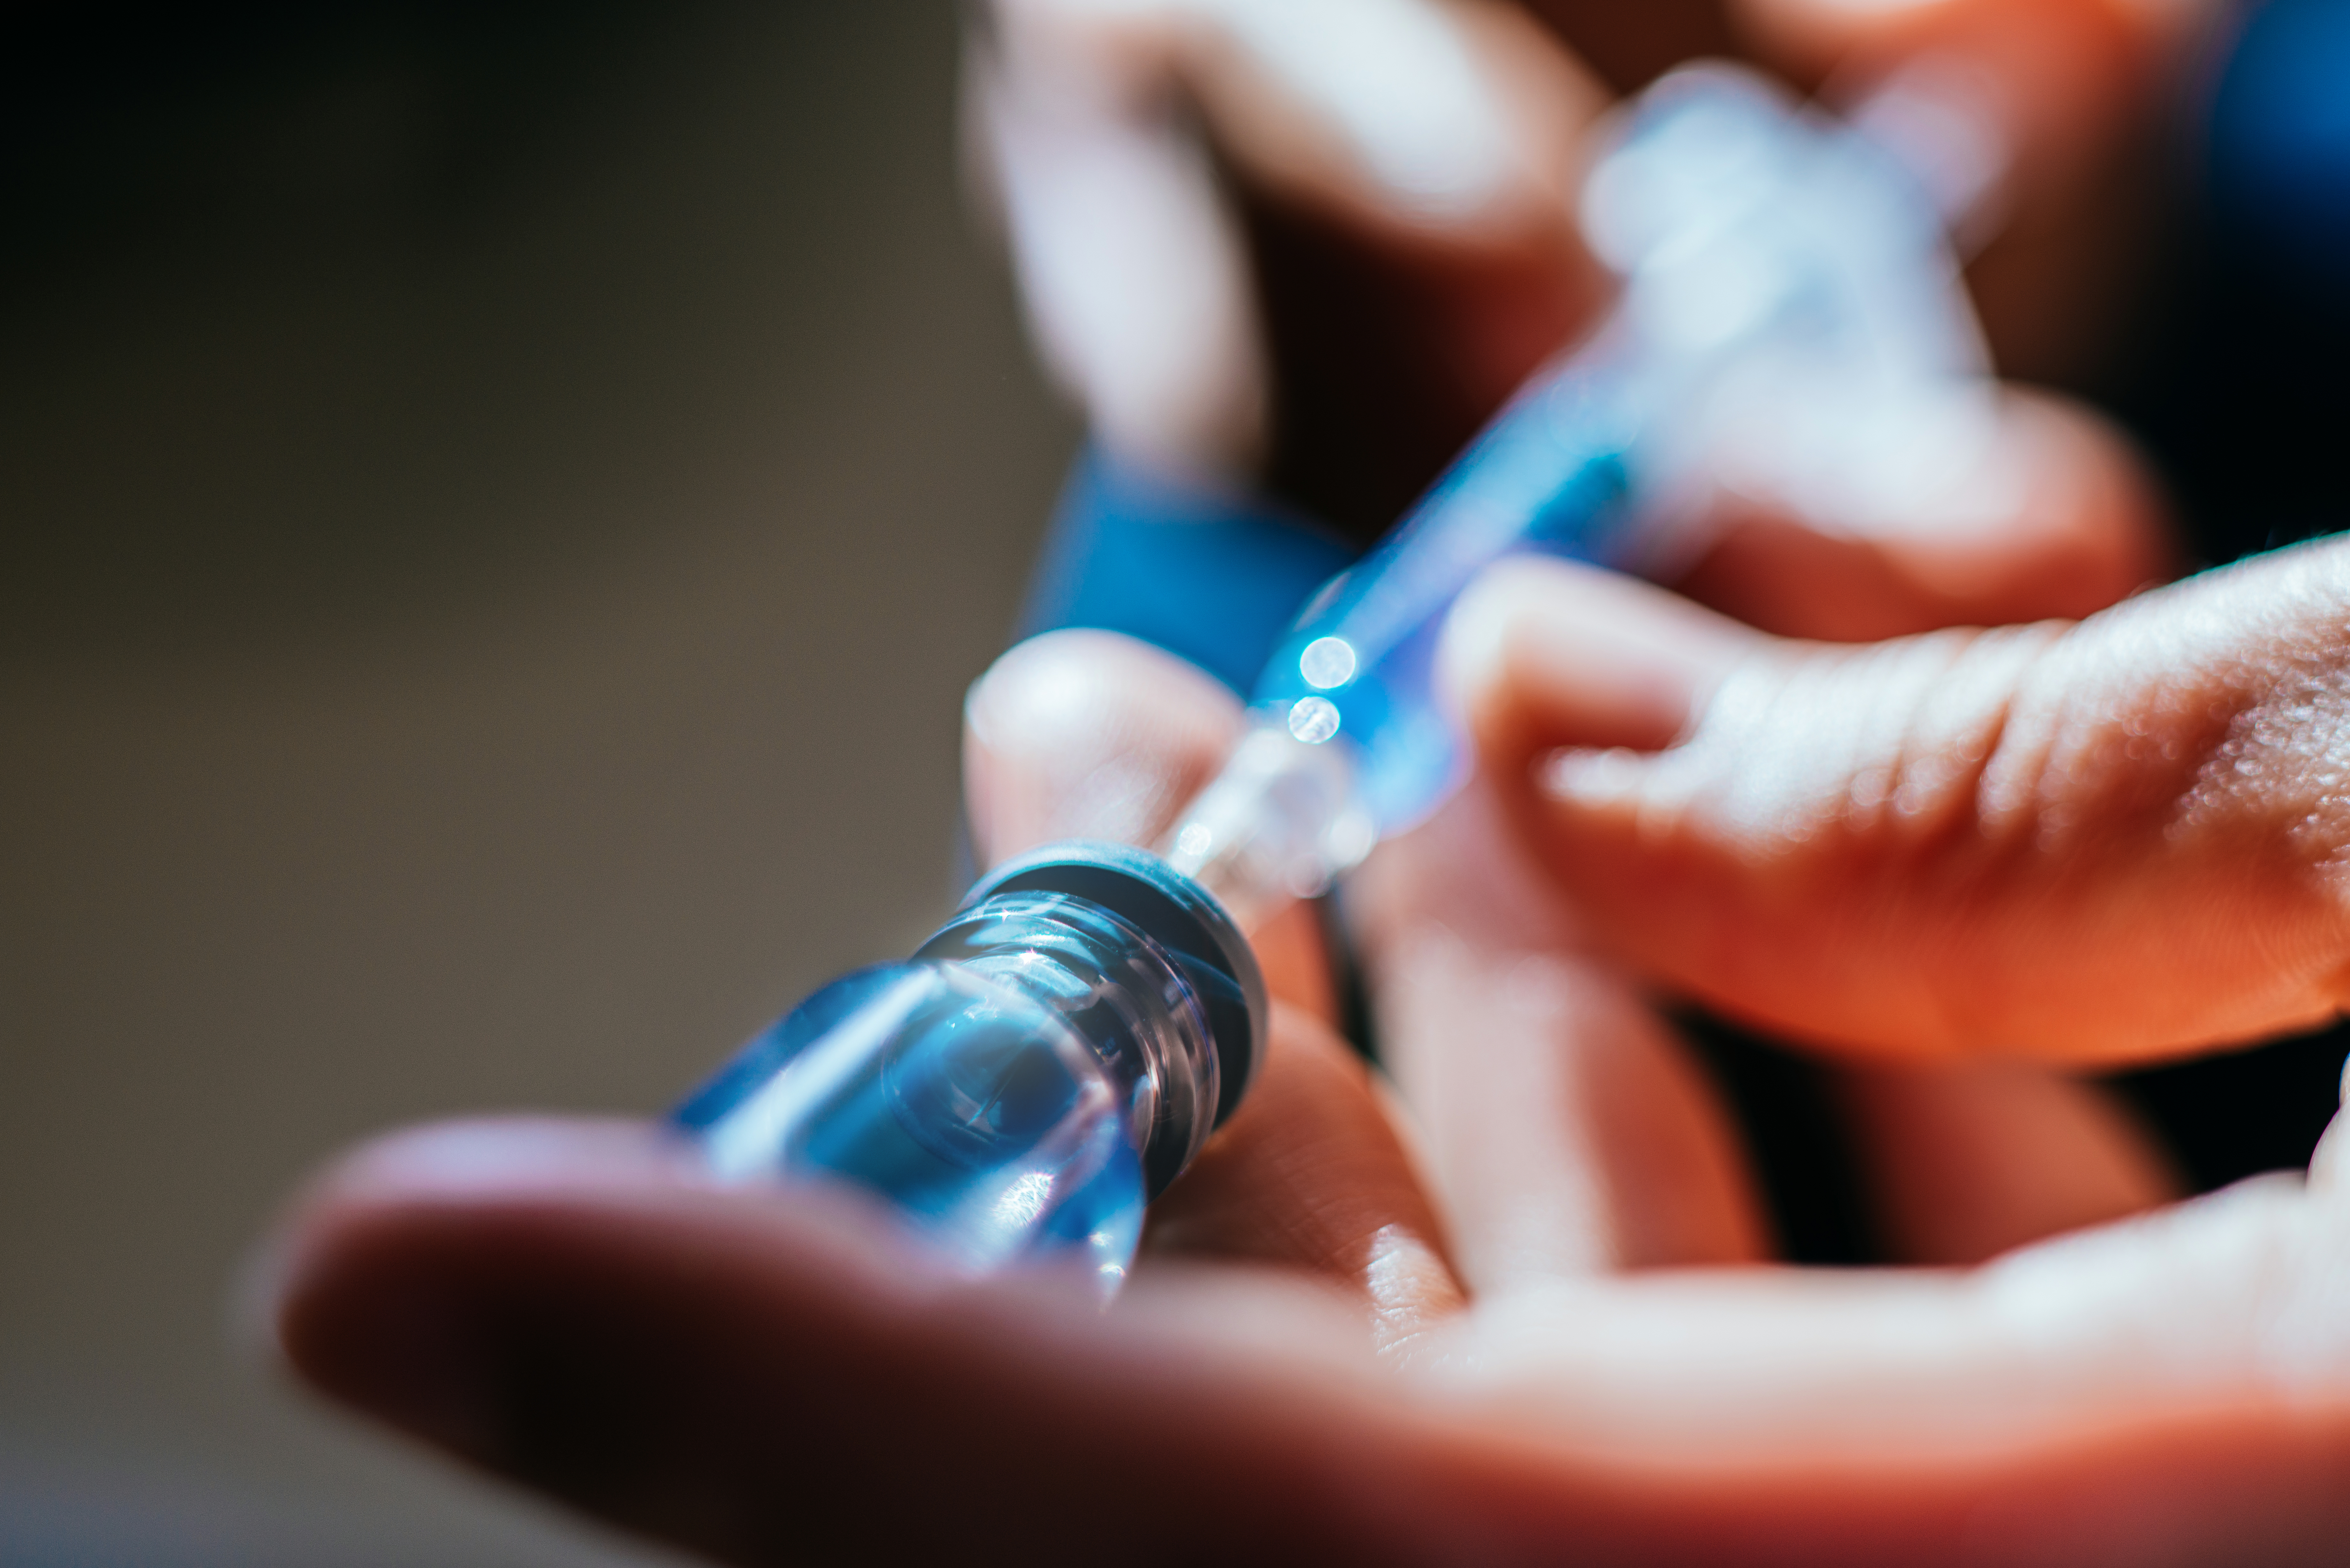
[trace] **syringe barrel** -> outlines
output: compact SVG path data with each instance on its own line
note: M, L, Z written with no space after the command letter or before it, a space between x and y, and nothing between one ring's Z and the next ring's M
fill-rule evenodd
M825 987L751 1043L674 1115L712 1170L728 1179L838 1179L888 1200L915 1230L967 1268L986 1272L1026 1260L1073 1259L1110 1289L1130 1263L1145 1203L1178 1174L1244 1091L1263 1035L1263 985L1246 943L1211 899L1152 857L1118 846L1065 844L1014 862L981 883L961 912L906 961L863 970Z
M1412 827L1456 788L1468 769L1463 743L1435 688L1435 655L1445 608L1480 569L1505 552L1531 548L1611 565L1628 514L1629 472L1614 433L1629 425L1628 391L1603 348L1580 352L1524 389L1378 550L1324 589L1267 664L1251 704L1254 725L1212 784L1189 805L1164 846L1174 865L1202 880L1252 931L1290 900L1315 895L1358 860L1379 837Z
M1467 771L1460 738L1435 690L1435 656L1446 609L1483 566L1515 550L1615 565L1632 508L1632 476L1624 442L1636 422L1638 389L1623 373L1605 335L1521 390L1379 547L1318 596L1269 660L1251 701L1261 716L1312 744L1336 743L1352 753L1357 801L1379 836L1409 829L1454 790Z

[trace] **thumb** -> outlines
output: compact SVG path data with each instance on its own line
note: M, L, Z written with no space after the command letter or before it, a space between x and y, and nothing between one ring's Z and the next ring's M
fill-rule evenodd
M1773 639L1639 584L1554 563L1513 563L1464 598L1446 636L1449 677L1522 828L1607 941L1657 979L1771 1028L1866 1053L1914 1057L2003 1054L2091 1064L2157 1058L2314 1024L2337 1012L2350 943L2345 869L2350 826L2350 545L2326 544L2270 556L2141 597L2082 622L1948 631L1855 648Z

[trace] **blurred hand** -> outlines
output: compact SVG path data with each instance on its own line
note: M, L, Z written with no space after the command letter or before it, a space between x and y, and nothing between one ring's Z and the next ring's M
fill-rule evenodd
M1163 467L1263 486L1365 539L1387 526L1523 378L1587 324L1606 292L1572 224L1584 129L1612 97L1700 55L1738 55L1848 105L1897 78L1925 84L2009 170L1989 199L2004 223L1972 274L1998 361L2008 373L2043 377L2074 371L2131 293L2148 170L2141 144L2149 109L2178 72L2210 5L2099 0L1667 0L1635 7L1582 0L996 0L982 11L971 58L972 149L1006 226L1029 317L1046 358L1110 445Z

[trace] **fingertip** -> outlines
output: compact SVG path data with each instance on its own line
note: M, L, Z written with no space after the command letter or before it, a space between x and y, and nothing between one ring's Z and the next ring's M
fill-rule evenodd
M1829 490L1779 493L1766 485L1725 493L1706 548L1673 585L1679 592L1774 635L1844 642L1873 641L1953 626L1986 626L2084 618L2177 572L2179 550L2155 486L2125 436L2089 410L2060 398L2009 389L1983 408L1950 456L1898 470L1896 480L1849 496Z
M1550 803L1585 812L1598 811L1636 801L1646 774L1644 754L1627 747L1600 748L1561 746L1543 753L1533 762L1531 775L1536 794Z
M1043 743L1058 732L1081 722L1104 699L1102 670L1127 659L1129 640L1106 631L1067 628L1031 637L1005 650L967 690L964 704L965 730L975 742L990 747L1017 748Z
M822 1486L785 1499L775 1490L809 1460L805 1440L771 1468L733 1462L777 1429L806 1431L809 1413L838 1407L861 1366L869 1377L925 1342L918 1320L939 1331L968 1315L951 1268L905 1240L861 1194L810 1186L790 1189L717 1183L658 1124L510 1117L394 1133L336 1164L295 1210L278 1241L271 1306L278 1349L290 1371L326 1397L467 1461L633 1528L737 1562L758 1556L742 1532L770 1512L827 1501Z
M1519 560L1492 569L1461 597L1446 628L1440 653L1440 680L1490 753L1499 753L1514 766L1535 753L1563 747L1660 750L1687 731L1721 680L1754 640L1754 634L1669 593L1605 570L1559 561Z
M494 1368L463 1283L468 1217L523 1206L571 1202L681 1181L687 1171L675 1148L650 1123L505 1116L451 1122L394 1132L359 1147L321 1172L260 1249L250 1272L246 1295L260 1334L294 1375L330 1397L463 1457L488 1463L500 1443Z
M1209 675L1165 652L1116 633L1083 628L1046 632L1008 650L970 690L965 701L965 781L972 831L981 854L991 862L1058 838L1087 836L1147 843L1230 751L1240 720L1237 700Z

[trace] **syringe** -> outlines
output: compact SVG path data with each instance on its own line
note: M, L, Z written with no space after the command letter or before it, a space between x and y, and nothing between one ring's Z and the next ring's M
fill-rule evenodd
M1185 811L1158 856L1105 845L1058 845L996 869L914 958L835 981L754 1041L676 1115L717 1172L738 1179L835 1178L880 1196L948 1256L972 1269L1066 1257L1110 1288L1131 1262L1144 1209L1241 1100L1265 1037L1264 989L1244 935L1291 900L1318 893L1385 836L1424 819L1464 777L1463 747L1432 686L1434 654L1445 611L1479 569L1511 550L1538 550L1635 569L1668 559L1711 484L1755 477L1783 492L1831 483L1866 505L1871 476L1961 460L1990 418L1982 356L1933 200L1877 140L1807 112L1750 74L1712 66L1668 76L1638 99L1586 185L1584 228L1625 285L1605 324L1515 396L1383 545L1317 596L1258 683L1252 728L1222 772Z
M1991 408L1984 357L1934 199L1877 139L1806 112L1747 72L1711 66L1669 75L1639 99L1586 185L1584 231L1625 282L1615 309L1586 341L1530 380L1375 553L1321 593L1270 660L1252 697L1253 726L1220 776L1191 804L1159 848L1170 864L1211 889L1247 930L1291 899L1316 895L1384 837L1413 826L1456 788L1465 771L1459 736L1432 688L1437 641L1447 609L1478 571L1508 552L1538 552L1627 569L1654 568L1690 547L1690 528L1712 485L1744 483L1815 501L1832 485L1845 506L1866 510L1887 485L1967 461L1989 432Z

